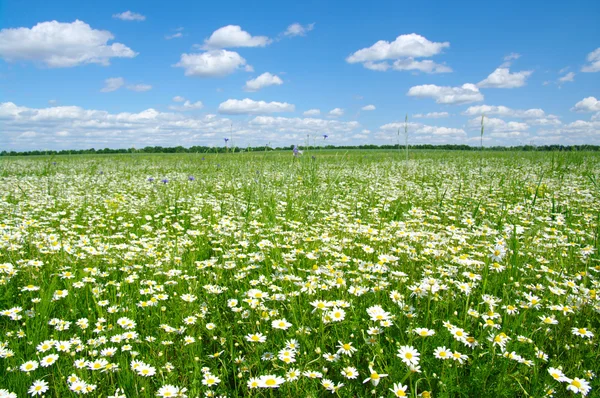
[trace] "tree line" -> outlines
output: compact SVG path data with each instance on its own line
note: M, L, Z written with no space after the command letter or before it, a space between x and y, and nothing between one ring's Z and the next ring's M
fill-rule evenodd
M119 148L54 150L8 151L4 150L0 152L0 156L24 156L102 154L162 153L219 153L240 152L291 151L294 145L283 147L274 147L266 146L241 148L237 147L224 147L192 146L187 148L182 146L171 147L149 146L142 148ZM418 145L409 145L409 150L435 150L488 151L600 151L600 146L596 145L545 145L541 146L527 145L506 147L502 146L476 147L467 145L445 144L440 145L420 144ZM366 145L347 145L297 146L302 150L328 149L349 150L354 149L373 150L377 149L392 150L405 149L405 146L393 145L379 145L370 144Z

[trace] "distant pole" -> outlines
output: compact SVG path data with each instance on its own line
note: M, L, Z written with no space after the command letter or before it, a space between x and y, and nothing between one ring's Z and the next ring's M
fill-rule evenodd
M480 175L482 174L483 156L483 145L484 125L484 114L482 114L481 120L481 124L480 143Z
M408 146L408 114L406 114L405 119L405 140L406 158L407 163L409 159Z

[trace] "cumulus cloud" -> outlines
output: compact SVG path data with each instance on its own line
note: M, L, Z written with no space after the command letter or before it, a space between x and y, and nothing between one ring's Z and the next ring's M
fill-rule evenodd
M321 113L319 109L311 109L304 112L303 113L304 116L317 116Z
M359 123L355 121L345 122L334 120L327 120L315 118L293 118L264 116L258 116L249 122L250 126L257 126L283 132L310 133L316 133L349 132L359 127Z
M484 98L475 84L467 83L459 87L455 87L431 85L424 85L414 86L409 89L407 95L417 97L427 97L432 98L439 104L464 104L466 103L482 101Z
M0 118L3 123L3 129L7 134L0 135L0 145L5 148L26 149L36 149L55 148L59 149L101 147L124 147L150 145L170 146L175 145L193 145L207 141L210 134L225 134L229 132L231 120L213 115L207 115L200 117L188 117L182 114L160 112L154 109L147 109L138 113L111 113L100 110L85 109L77 106L63 106L35 109L8 103L0 103ZM38 135L23 142L24 137L18 142L14 142L12 138L32 130Z
M582 72L599 72L600 70L600 47L595 50L589 53L587 57L588 64L584 65L581 69Z
M178 111L182 112L187 111L202 109L204 104L200 101L199 101L192 103L191 101L183 99L182 97L175 97L174 100L176 102L182 102L180 101L176 101L175 98L180 99L180 98L185 101L182 105L173 105L169 106L170 111L171 110Z
M594 97L590 96L590 97L585 98L575 104L575 106L570 110L578 112L600 112L600 101Z
M115 91L121 87L125 84L125 80L121 77L116 77L118 78L109 78L105 80L105 86L99 91L104 92L111 92Z
M219 77L228 75L243 67L248 67L245 59L236 52L225 50L213 50L202 53L182 54L179 62L172 66L183 68L186 76L209 77Z
M377 61L398 59L404 57L420 58L421 57L429 57L438 54L445 48L451 45L447 42L432 42L420 35L413 33L398 36L392 43L381 39L370 47L361 49L350 55L346 60L349 63L354 63L372 61Z
M467 134L463 129L443 126L433 126L420 123L410 122L406 124L408 128L409 140L410 144L421 143L437 144L450 143L455 143L464 142L467 138ZM404 131L405 126L405 121L399 121L385 124L380 127L380 132L374 136L381 140L388 140L392 135L395 139L398 131Z
M398 59L390 65L387 61L377 62L368 61L363 63L364 67L371 70L380 71L384 72L390 69L398 71L418 71L430 74L445 73L453 72L451 68L443 64L439 64L429 60L418 61L413 58Z
M534 72L530 71L523 71L511 73L508 68L499 67L485 79L478 83L478 87L485 88L516 88L524 86L528 77Z
M114 19L120 19L126 21L143 21L147 18L144 15L137 13L129 11L126 11L121 13L112 15Z
M122 43L107 43L115 38L109 31L92 29L88 24L82 21L77 20L71 23L65 23L53 21L39 23L31 28L10 28L0 30L0 56L8 61L28 61L39 62L49 67L55 68L64 67L72 67L84 64L95 63L105 66L110 65L110 58L133 58L138 54Z
M260 114L282 112L292 112L296 109L293 104L278 102L255 101L247 98L242 100L230 99L220 104L218 108L218 111L223 114Z
M133 85L128 85L127 88L129 90L139 92L143 92L148 91L152 89L152 86L147 84L137 84Z
M216 49L240 47L264 47L273 41L266 36L253 36L249 33L241 29L241 27L237 25L229 25L220 28L213 32L211 36L204 41L203 49Z
M438 118L442 118L449 117L449 113L447 112L431 112L424 114L420 113L416 114L413 115L414 118L434 118L432 119Z
M436 63L430 60L415 60L415 58L429 57L438 54L445 48L449 47L449 42L432 42L420 35L413 33L398 36L393 42L381 40L377 42L370 47L364 48L355 52L346 58L347 63L362 63L365 68L377 71L386 71L390 69L398 71L408 71L412 70L427 73L443 73L452 72L451 68L445 65ZM391 65L387 60L395 60Z
M244 87L244 91L257 91L265 87L276 85L280 85L283 84L283 80L277 76L272 74L267 71L256 78L247 81Z
M175 96L174 98L173 96L173 101L176 102L184 102L185 100L185 98L181 96Z
M507 122L503 119L495 118L484 117L484 125L485 131L489 133L500 132L506 133L507 132L520 131L524 131L529 129L529 124L522 122L517 122L513 121ZM467 124L470 129L477 130L481 129L481 118L477 117L469 120Z
M372 105L367 105L362 107L361 110L366 111L372 111L376 109L376 107L375 106L371 104Z
M109 78L105 80L105 86L99 91L104 92L112 92L117 90L125 85L125 79L121 77L116 78ZM133 85L129 85L126 87L128 90L140 92L149 91L153 86L146 84L135 84Z
M522 56L518 53L511 53L509 54L503 58L504 62L502 63L500 67L503 68L507 68L513 64L511 63L515 60L520 58Z
M286 30L283 34L286 36L291 36L289 37L298 36L302 36L306 35L306 33L312 30L313 30L315 23L313 23L306 25L302 25L299 23L294 23L290 25L289 25Z
M484 114L487 116L492 115L507 117L514 117L530 119L531 118L545 118L543 117L557 118L557 116L551 115L547 115L542 109L536 108L525 110L514 109L504 106L477 105L479 106L471 106L462 114L469 116L480 116Z
M165 35L165 39L168 40L179 38L183 37L183 33L182 32L178 32L170 35Z
M339 117L343 115L344 114L344 110L340 108L334 108L327 114L331 117Z
M558 79L559 83L572 82L574 81L575 72L570 72L565 75L561 77Z

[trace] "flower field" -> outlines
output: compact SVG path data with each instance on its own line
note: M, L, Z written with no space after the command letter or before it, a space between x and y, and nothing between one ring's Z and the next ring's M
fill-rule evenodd
M411 153L409 161L395 151L314 151L295 157L291 152L0 158L0 397L67 397L81 395L96 397L490 397L597 396L600 365L598 342L600 323L600 155L591 153L463 152L424 151Z

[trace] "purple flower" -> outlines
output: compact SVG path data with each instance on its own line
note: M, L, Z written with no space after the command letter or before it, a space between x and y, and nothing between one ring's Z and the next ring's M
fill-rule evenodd
M58 163L56 162L52 162L52 165L56 165Z
M328 138L328 135L327 134L323 134L323 138L326 139Z
M299 150L298 146L296 145L294 145L293 151L293 155L297 157L297 156L302 155L303 151Z
M146 180L149 182L154 182L155 179L152 177L150 177Z
M160 181L164 184L166 184L170 181L166 178L165 178Z
M205 157L202 157L201 160L204 161L205 159Z
M229 138L224 138L225 143L227 143L229 140Z
M102 175L105 173L103 171L99 171L99 174Z
M193 176L189 176L188 179L190 181L194 181L195 179L195 177Z

